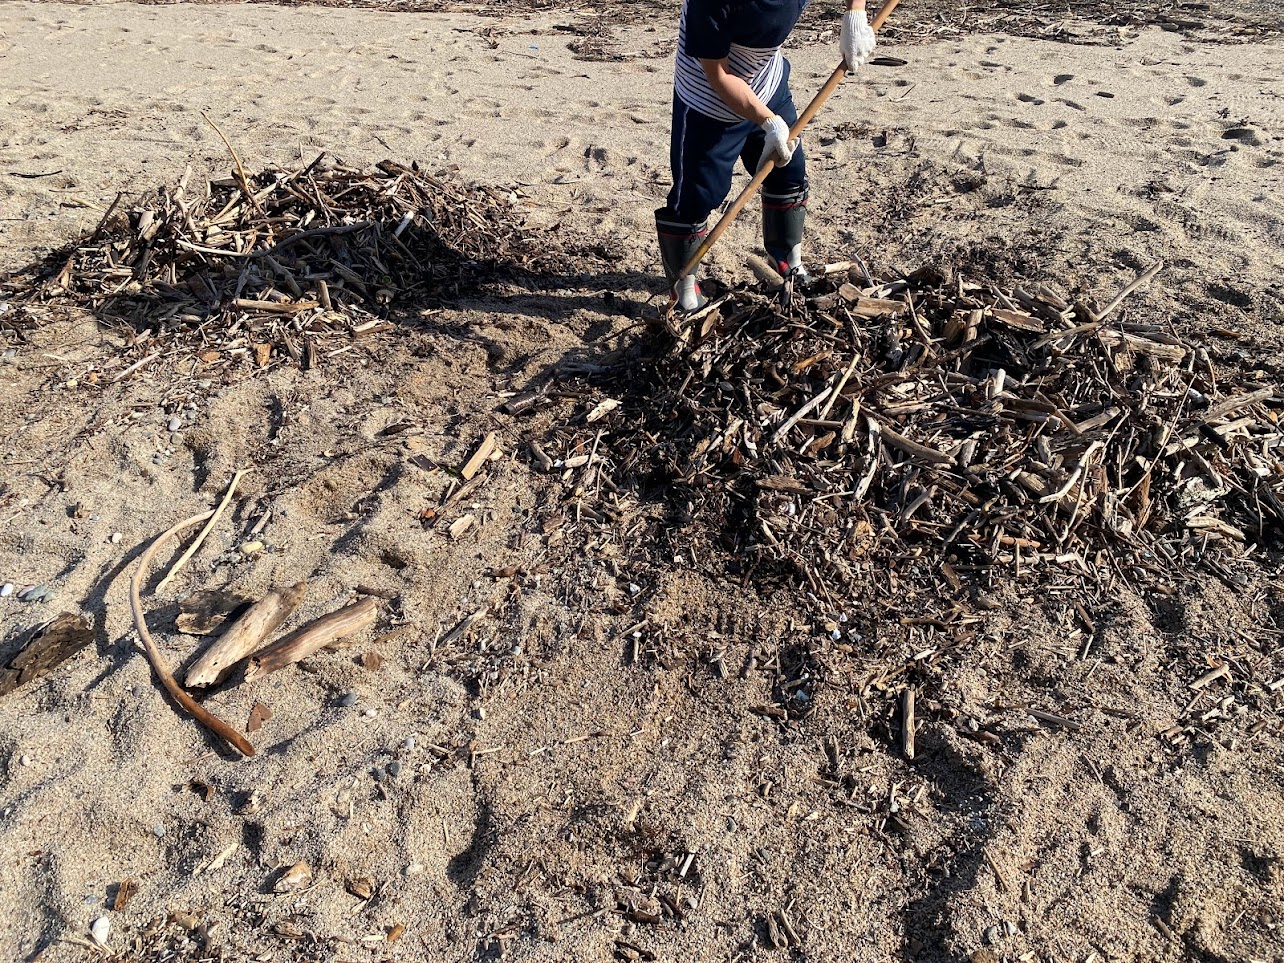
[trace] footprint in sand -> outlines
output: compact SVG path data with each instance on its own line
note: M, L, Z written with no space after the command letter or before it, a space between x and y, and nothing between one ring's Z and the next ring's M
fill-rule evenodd
M1033 95L1025 93L1019 93L1015 95L1017 100L1023 103L1037 106L1042 105L1046 102L1045 101Z
M1207 85L1208 81L1199 77L1191 75L1187 75L1185 78L1192 88L1201 88Z
M1246 146L1257 147L1262 146L1263 141L1259 133L1249 126L1235 126L1227 129L1221 134L1222 139L1236 141Z
M1074 74L1058 74L1053 79L1053 85L1060 86L1074 79Z
M1056 102L1075 110L1080 111L1086 111L1086 108L1080 104L1071 100L1058 98Z
M550 157L568 149L577 146L575 141L567 137L559 137L554 139L545 140L541 145L546 157Z
M586 162L584 166L588 172L600 171L613 166L614 154L603 147L588 146L583 153Z

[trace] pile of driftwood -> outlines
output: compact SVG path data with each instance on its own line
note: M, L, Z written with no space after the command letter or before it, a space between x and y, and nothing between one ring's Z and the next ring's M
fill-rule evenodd
M464 184L389 161L361 170L331 162L323 154L307 166L245 174L238 161L233 176L215 180L194 177L190 168L178 182L130 203L118 196L94 231L41 268L5 281L2 288L11 301L10 324L39 318L42 303L72 303L142 332L187 332L206 351L249 358L263 365L276 353L305 365L316 337L329 333L367 334L383 327L387 306L394 302L422 303L453 294L472 281L493 282L515 272L553 265L560 252L550 238L525 231L514 198L494 189Z
M1158 264L1099 309L1044 285L1011 290L930 270L870 277L860 263L833 265L811 296L790 301L736 290L668 332L651 335L614 364L571 370L604 391L564 434L565 450L536 452L536 459L601 473L615 485L625 481L674 507L671 517L689 528L676 542L693 555L703 532L713 552L770 573L788 569L833 613L861 586L877 586L885 599L902 583L947 600L1011 575L1038 572L1069 582L1106 576L1162 589L1176 573L1204 563L1233 584L1242 575L1219 561L1270 545L1284 527L1284 437L1278 420L1284 399L1272 384L1218 378L1206 355L1161 326L1117 320L1122 300L1157 273Z

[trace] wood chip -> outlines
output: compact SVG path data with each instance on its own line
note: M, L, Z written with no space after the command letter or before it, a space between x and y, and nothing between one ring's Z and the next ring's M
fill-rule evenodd
M475 476L482 466L491 456L497 445L498 438L497 433L491 432L486 435L460 470L460 476L466 481L470 480Z

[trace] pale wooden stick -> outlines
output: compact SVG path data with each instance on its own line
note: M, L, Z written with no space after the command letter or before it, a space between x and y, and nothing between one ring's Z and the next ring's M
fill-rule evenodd
M267 217L250 187L243 164L234 148L221 129L203 110L200 114L216 132L229 151L234 162L242 191L251 205L261 217Z
M378 604L374 598L366 598L320 618L296 630L265 649L250 661L245 672L245 681L249 681L299 661L327 645L370 626L375 622Z
M236 664L262 647L269 634L282 624L304 599L307 587L306 582L301 581L291 587L275 589L248 609L232 626L225 631L187 671L185 680L187 687L208 686L221 681Z
M1092 320L1096 322L1101 322L1111 314L1122 304L1124 300L1141 286L1153 278L1165 266L1163 261L1159 261L1144 272L1128 285L1105 307L1096 313Z
M819 417L823 419L827 418L834 404L839 398L857 364L861 357L860 353L856 353L853 357L849 365L841 377L834 392L826 402L820 413Z
M161 592L194 555L227 507L240 480L247 471L239 470L234 473L230 484L222 500L209 519L207 523L190 546L171 567L160 583L156 587L155 592Z
M1107 317L1113 313L1123 302L1126 298L1151 279L1166 265L1161 260L1144 272L1128 285L1104 308L1094 314L1090 320L1070 328L1052 332L1034 342L1031 348L1036 349L1055 342L1096 330L1101 327Z
M140 597L140 588L152 558L162 545L184 529L208 519L214 512L208 511L181 521L156 538L139 559L139 563L130 583L130 600L134 623L154 672L173 699L202 725L247 757L256 754L253 745L233 728L199 705L178 685L147 627Z
M915 690L911 686L903 692L902 713L902 739L904 755L907 760L913 760L915 755Z

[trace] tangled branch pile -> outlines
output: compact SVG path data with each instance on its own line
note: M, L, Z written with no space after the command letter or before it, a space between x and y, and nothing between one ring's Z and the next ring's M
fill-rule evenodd
M194 184L190 168L175 187L164 186L128 208L119 196L96 230L44 268L4 283L19 309L14 316L38 321L41 303L73 303L134 327L197 332L204 344L221 347L245 338L261 347L280 346L298 361L309 334L341 331L363 334L379 326L378 311L390 303L450 295L469 279L488 281L553 264L560 251L549 238L524 231L512 199L493 189L458 183L389 161L361 170L328 162L323 154L308 166L290 170L270 168L254 176L238 175Z
M1281 399L1273 386L1218 379L1201 354L1159 326L1111 321L1124 297L1155 274L1155 267L1100 311L1046 286L1010 291L928 270L874 279L851 267L851 281L824 280L820 292L785 309L774 299L737 290L693 320L682 336L657 335L619 365L588 373L620 406L574 432L578 451L594 447L609 473L679 503L679 515L694 519L733 556L774 571L783 565L829 606L863 586L877 586L884 600L918 589L949 599L1008 574L1046 573L1059 581L1112 580L1163 587L1176 572L1203 563L1231 582L1243 577L1217 559L1249 553L1284 528L1284 438L1279 425Z

